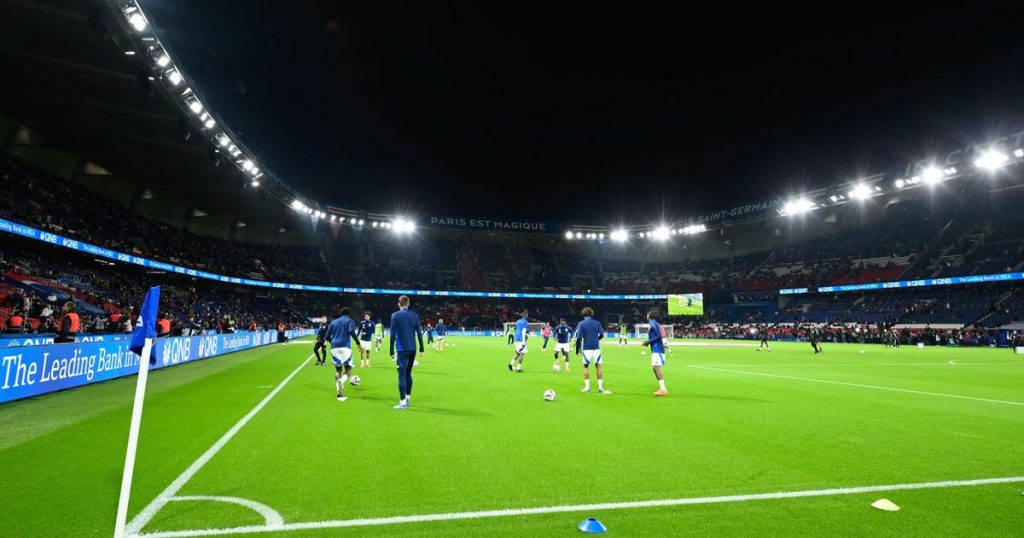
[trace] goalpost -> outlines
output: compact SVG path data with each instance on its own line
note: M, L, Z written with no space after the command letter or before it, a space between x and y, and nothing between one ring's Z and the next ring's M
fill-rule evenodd
M529 325L529 329L531 337L541 337L541 331L545 324L544 323L530 322ZM510 333L514 332L514 328L517 322L505 322L503 326L503 331L502 335L510 334Z
M648 323L636 323L634 330L635 338L646 339L650 326ZM666 338L670 339L674 338L674 326L670 324L662 324L661 326L665 331Z

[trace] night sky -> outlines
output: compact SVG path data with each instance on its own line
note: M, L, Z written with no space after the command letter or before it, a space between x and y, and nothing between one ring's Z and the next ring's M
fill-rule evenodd
M387 2L147 0L142 3L210 104L263 162L287 182L316 199L342 207L432 215L501 216L598 223L685 216L814 187L925 156L953 145L982 142L1024 124L1024 47L1016 14L966 7L950 14L857 10L860 4L840 4L819 10L707 12L669 2L662 8L597 3Z

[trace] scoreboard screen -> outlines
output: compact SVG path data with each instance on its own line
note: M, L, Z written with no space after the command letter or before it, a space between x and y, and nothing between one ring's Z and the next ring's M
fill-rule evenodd
M694 293L690 294L668 295L668 311L669 315L678 316L678 315L687 316L701 316L704 314L703 299L703 293Z

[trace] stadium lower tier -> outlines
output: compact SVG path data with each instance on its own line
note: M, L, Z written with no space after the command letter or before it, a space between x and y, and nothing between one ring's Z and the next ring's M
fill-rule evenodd
M385 295L336 294L259 289L209 281L112 262L14 236L1 236L0 241L0 327L6 335L54 333L62 303L74 300L82 319L82 333L125 333L147 287L163 285L161 310L176 335L249 329L272 329L283 323L288 328L312 327L334 315L339 306L349 306L360 318L363 311L370 311L373 319L386 324L398 298ZM576 324L583 306L591 306L608 331L617 331L622 323L631 328L644 321L648 311L657 312L664 323L676 325L678 334L716 336L714 332L737 335L752 328L784 328L802 339L805 324L830 328L846 342L895 327L907 330L906 341L910 343L911 331L920 331L928 327L944 331L957 330L956 342L981 342L989 329L1020 330L1024 312L1024 294L1018 284L988 284L945 289L924 289L808 296L778 296L769 292L706 295L706 315L699 317L666 317L664 301L605 301L591 302L562 300L429 297L414 297L413 308L420 313L425 325L434 325L440 318L454 330L501 331L506 322L517 320L519 311L529 309L531 321L557 323L561 318Z

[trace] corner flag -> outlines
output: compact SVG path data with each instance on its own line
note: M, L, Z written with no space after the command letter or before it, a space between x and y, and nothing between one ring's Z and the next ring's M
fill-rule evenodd
M130 341L129 350L141 356L146 340L156 338L156 324L159 308L160 286L150 287L145 296L140 311L140 316L137 322ZM149 359L150 365L155 364L155 358L151 355Z
M149 366L155 364L155 356L153 349L156 336L156 322L159 307L160 285L148 289L143 301L138 319L129 344L129 349L140 356L139 370L127 446L125 464L116 516L114 538L122 538L126 537L127 514L131 487L137 450L141 420Z

